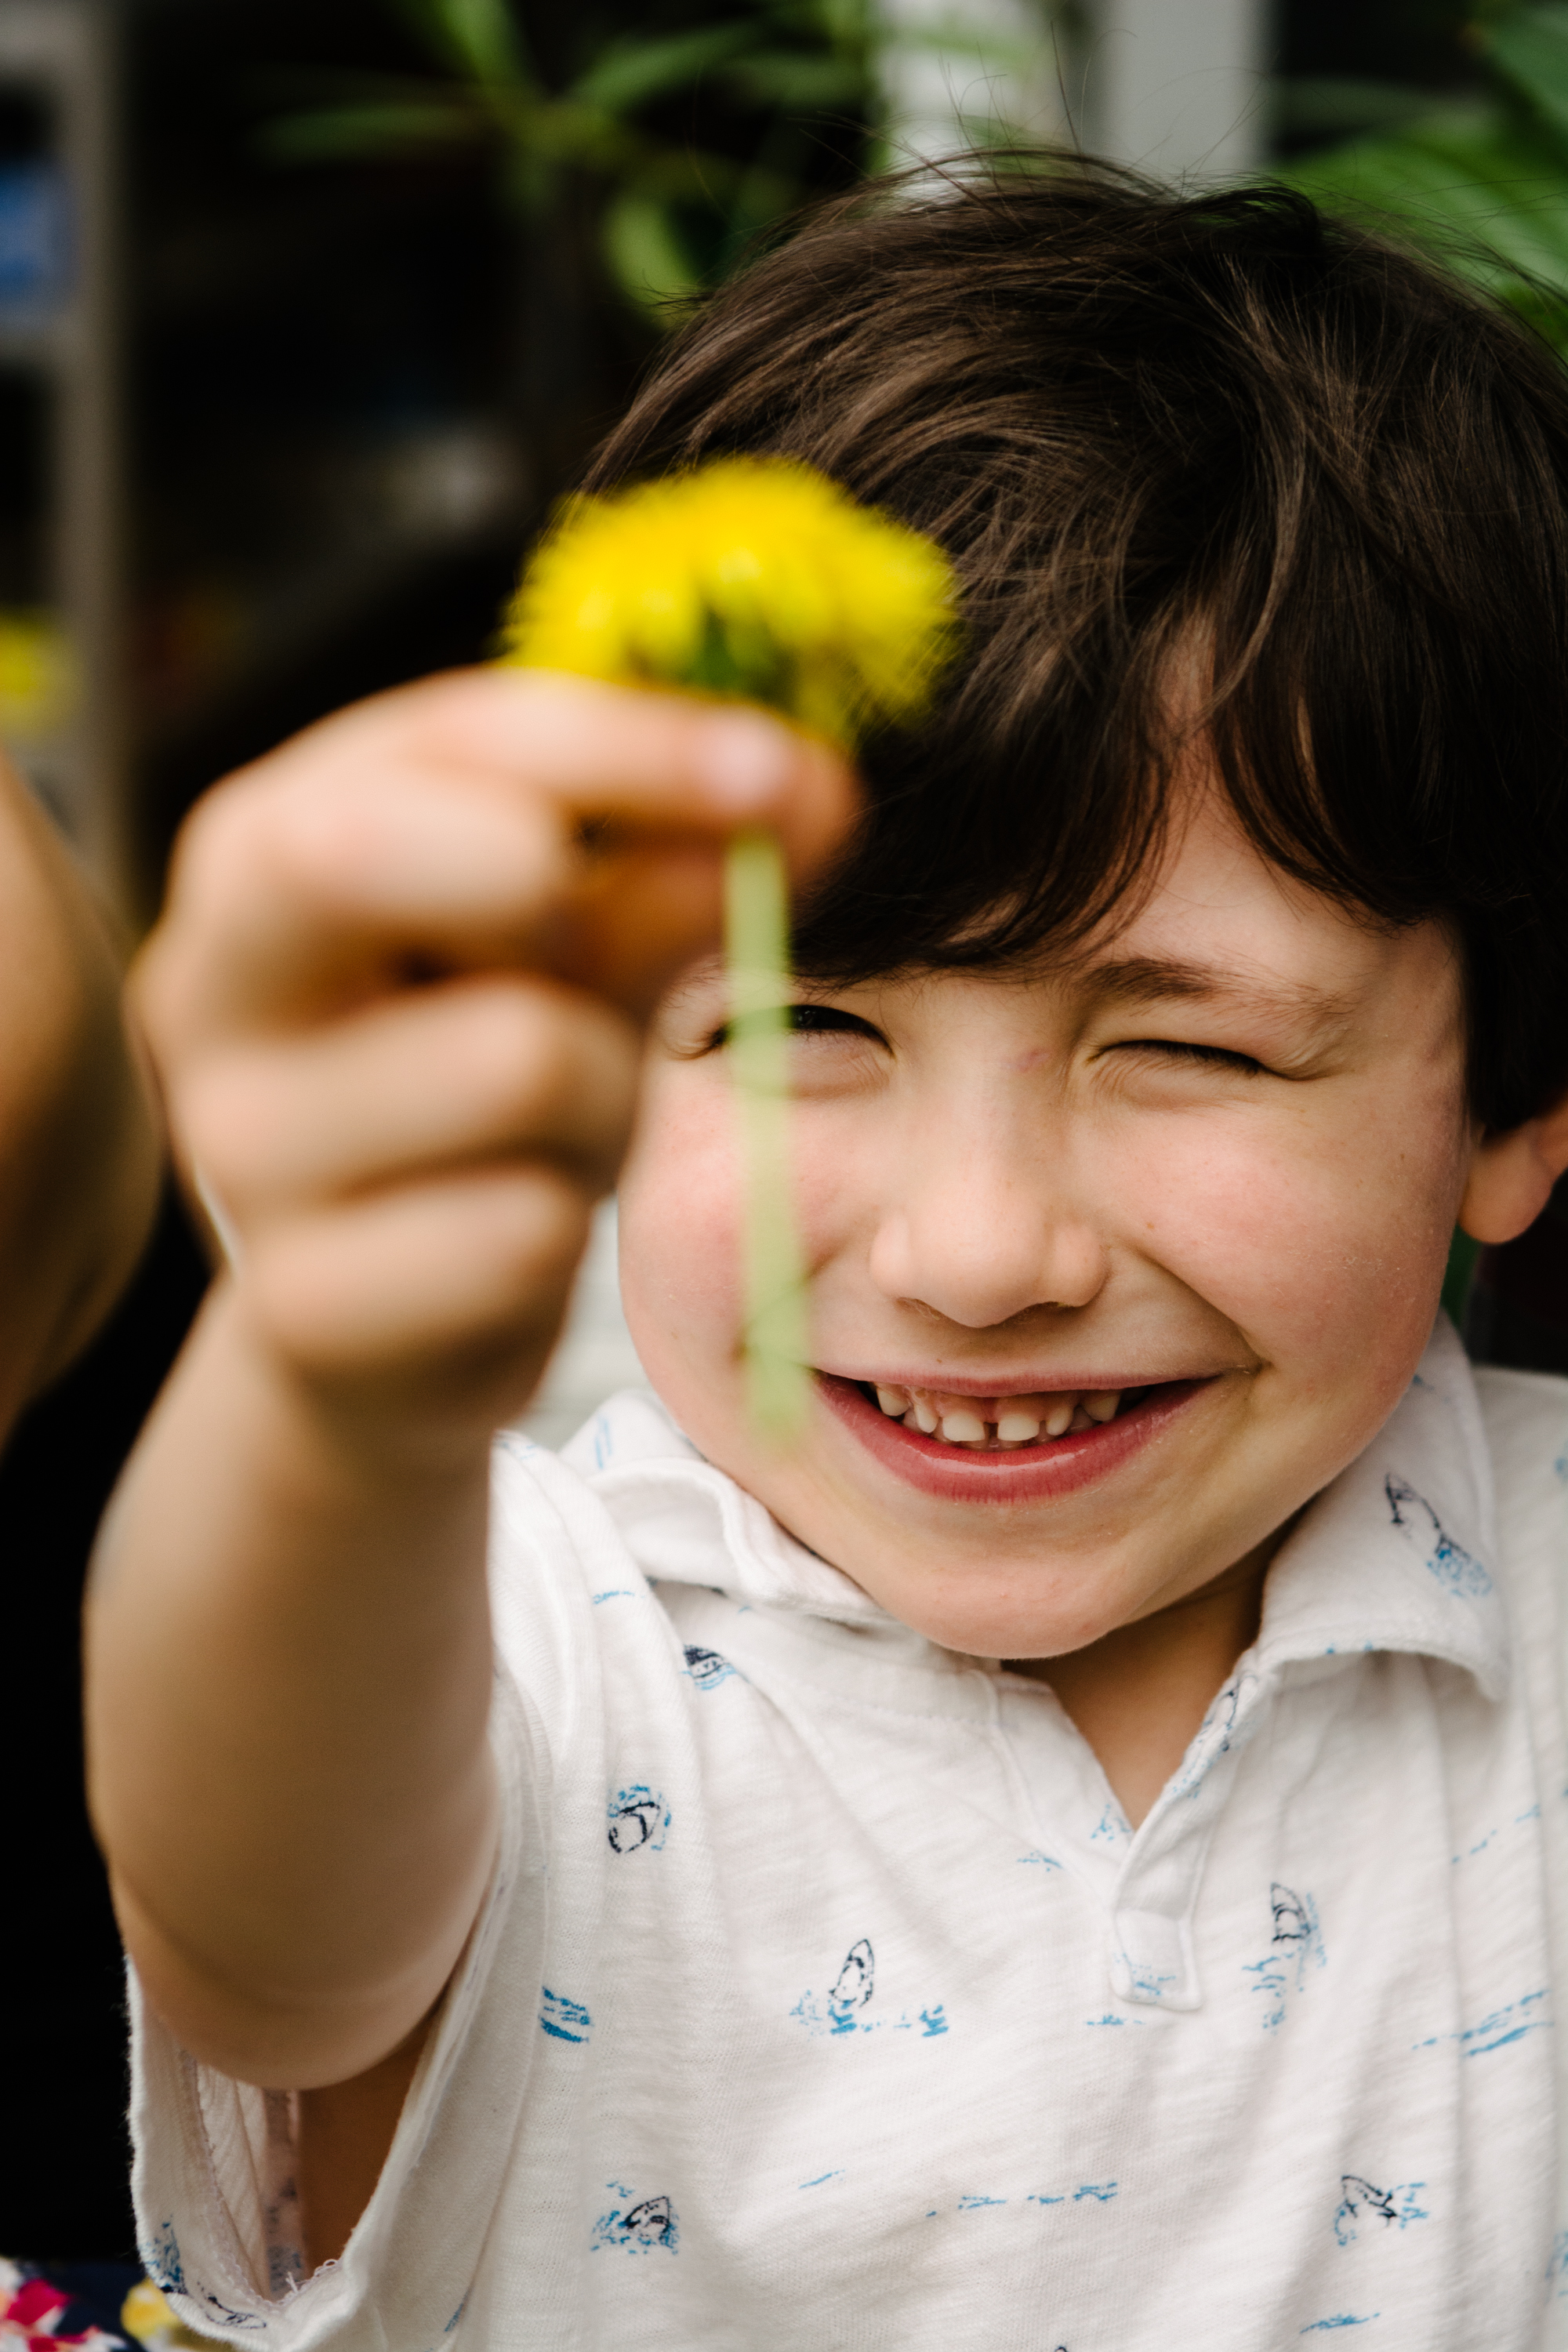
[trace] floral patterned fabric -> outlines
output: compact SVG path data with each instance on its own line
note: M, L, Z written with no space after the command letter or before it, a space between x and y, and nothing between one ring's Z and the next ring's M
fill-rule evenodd
M178 2322L160 2291L131 2266L111 2264L34 2265L0 2257L0 2352L186 2352L207 2342Z

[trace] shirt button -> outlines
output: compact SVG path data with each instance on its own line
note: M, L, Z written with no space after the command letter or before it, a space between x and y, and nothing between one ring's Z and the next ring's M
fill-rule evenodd
M1162 1913L1122 1907L1114 1915L1111 1984L1117 1997L1130 2001L1184 2010L1197 2008L1201 1999L1191 1960L1184 1922Z

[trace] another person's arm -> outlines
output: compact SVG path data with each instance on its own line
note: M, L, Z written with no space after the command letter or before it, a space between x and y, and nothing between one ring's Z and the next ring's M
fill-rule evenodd
M59 1374L88 1342L120 1294L146 1241L157 1201L160 1152L148 1091L135 1066L121 1018L120 961L109 926L47 817L7 762L0 756L0 1444L26 1404Z
M559 1327L595 1198L613 1182L635 1110L640 1022L665 976L715 933L722 838L738 822L778 823L797 865L820 857L847 814L847 782L834 761L762 718L520 673L468 674L404 690L324 724L211 796L190 827L140 990L179 1150L227 1216L237 1247L139 1445L105 1528L89 1618L92 1795L127 1936L150 1998L188 2049L241 2079L304 2090L365 2074L407 2040L439 1994L474 1917L491 1858L495 1803L485 1738L491 1674L484 1563L489 1436L532 1391Z

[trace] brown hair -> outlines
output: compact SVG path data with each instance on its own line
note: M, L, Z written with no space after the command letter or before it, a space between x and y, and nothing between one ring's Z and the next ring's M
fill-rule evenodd
M1502 1129L1542 1108L1568 1079L1568 381L1529 329L1418 259L1268 184L1184 199L1095 163L1057 159L1029 176L961 175L934 191L889 184L832 205L716 298L676 341L594 465L591 488L737 450L793 453L942 541L964 580L967 649L930 722L867 747L868 814L855 843L803 916L796 947L803 970L844 980L912 964L973 967L1078 941L1145 877L1163 832L1173 752L1170 678L1184 647L1213 649L1204 720L1240 824L1279 868L1382 921L1446 920L1466 957L1475 1112Z

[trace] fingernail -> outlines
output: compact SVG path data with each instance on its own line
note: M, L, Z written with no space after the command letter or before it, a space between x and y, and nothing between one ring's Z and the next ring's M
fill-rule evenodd
M798 747L784 726L748 711L733 710L707 716L699 732L696 762L703 781L715 801L738 814L749 813L771 803L787 782L798 757Z

